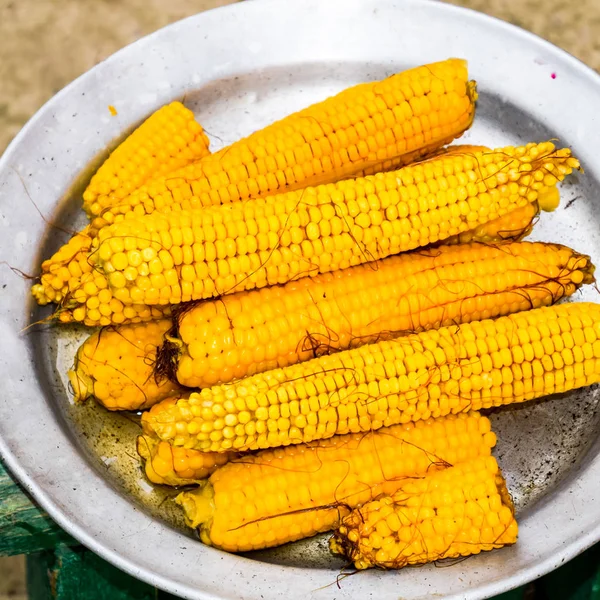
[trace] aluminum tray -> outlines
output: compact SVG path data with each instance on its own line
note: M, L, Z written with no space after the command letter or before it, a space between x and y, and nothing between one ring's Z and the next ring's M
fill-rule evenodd
M211 135L213 149L358 81L378 79L409 66L453 56L468 58L472 77L479 81L480 99L475 125L465 139L493 146L555 137L574 147L587 172L563 187L563 203L555 213L543 216L534 237L569 244L600 261L600 141L597 112L600 101L600 77L567 54L523 30L467 10L428 1L258 0L210 11L171 25L113 55L57 94L30 120L0 160L0 346L0 452L12 471L45 509L72 535L118 567L159 587L188 598L267 599L353 599L484 598L519 585L549 571L600 539L600 408L596 388L493 414L499 438L497 452L518 506L521 529L519 543L511 548L478 556L446 568L427 567L396 572L369 571L336 582L341 563L329 557L323 537L248 556L233 556L201 545L185 531L164 492L154 491L143 479L132 450L137 424L122 415L110 415L93 404L73 408L64 376L84 331L78 328L26 327L50 313L36 307L29 296L29 282L14 274L7 265L35 274L41 260L69 237L40 217L72 230L81 225L80 194L91 170L121 138L154 109L174 98L184 98ZM589 286L576 299L596 299L597 292ZM119 114L112 118L107 105L115 105Z

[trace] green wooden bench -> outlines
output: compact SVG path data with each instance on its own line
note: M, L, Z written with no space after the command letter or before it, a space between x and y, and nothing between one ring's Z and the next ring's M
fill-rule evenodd
M166 600L176 598L122 572L79 544L52 521L50 517L35 504L10 475L0 461L0 556L27 554L27 583L30 600ZM529 585L497 597L496 600L600 600L600 543L552 573Z

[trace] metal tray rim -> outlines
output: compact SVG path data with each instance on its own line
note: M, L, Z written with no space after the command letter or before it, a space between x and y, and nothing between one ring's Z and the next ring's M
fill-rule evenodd
M72 520L37 480L22 465L16 453L4 439L0 436L0 454L12 473L36 500L63 528L86 546L125 571L154 585L189 598L213 599L223 597L236 597L235 595L219 596L188 586L183 586L160 574L149 572L130 557L124 557L92 533ZM364 5L389 5L396 6L427 5L427 10L454 15L463 15L476 25L503 31L509 37L518 37L551 53L569 66L581 77L591 79L600 91L600 78L597 73L566 52L533 34L515 26L471 10L440 3L435 0L368 0ZM600 539L600 512L595 525L577 538L557 549L553 556L531 567L521 569L510 577L484 584L472 589L445 597L470 599L483 598L508 590L542 575L575 556ZM41 108L28 122L14 139L0 159L0 172L7 167L9 159L29 132L37 126L43 114L49 112L81 82L98 69L99 64L60 91ZM104 61L101 65L108 65L119 59L126 59L129 52L155 41L159 46L162 38L168 32L172 35L182 28L201 27L207 12L188 18L168 26L127 46ZM221 14L224 21L233 14L254 18L257 14L275 10L285 10L277 0L256 0L253 2L224 7L208 12ZM287 4L287 10L309 10L318 4L318 0L295 0ZM596 456L586 468L587 474L600 473L600 457ZM349 5L341 0L328 0L327 4L336 5L341 9ZM290 570L305 571L289 568L281 569L281 576L290 575ZM260 582L252 584L260 588Z

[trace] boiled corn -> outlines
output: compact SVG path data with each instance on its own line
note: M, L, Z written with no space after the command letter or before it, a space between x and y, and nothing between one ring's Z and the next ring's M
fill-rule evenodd
M95 174L83 195L83 206L89 216L96 216L111 206L121 201L148 180L168 173L209 154L209 142L201 127L194 119L193 113L179 102L173 102L155 112L118 146L104 162ZM38 304L59 303L71 291L81 286L81 277L93 270L88 255L91 246L90 227L76 234L51 257L42 263L40 281L32 287L32 293Z
M579 165L567 149L555 150L552 143L544 143L479 153L472 156L446 156L391 172L229 205L196 210L160 213L129 219L103 229L96 241L97 247L90 257L96 269L104 273L116 299L125 304L163 305L203 299L238 291L285 283L299 277L343 269L455 236L531 203ZM89 297L81 287L72 294L73 303L84 304Z
M42 263L42 272L39 283L33 286L32 293L39 305L45 305L51 302L58 303L85 284L89 285L90 280L95 280L98 287L98 278L106 279L96 274L90 274L94 268L89 256L91 247L90 226L74 236L49 259ZM62 308L62 322L69 322L73 320L79 320L90 326L130 322L128 319L113 322L106 314L102 320L90 318L85 310L85 318L72 318L71 310ZM464 155L479 150L487 150L480 146L454 146L439 150L435 156L460 153ZM474 241L485 239L495 241L488 235L482 234L469 237Z
M83 195L83 208L90 217L100 215L104 210L119 204L128 196L149 180L172 172L209 154L209 141L200 124L195 121L194 114L180 102L175 101L158 109L122 142L110 155L93 176Z
M560 193L556 186L551 186L539 192L537 201L511 211L496 219L480 225L473 229L444 240L444 244L466 243L474 241L486 243L494 243L502 241L520 241L531 233L541 209L549 212L558 207L560 200Z
M330 541L332 552L346 556L358 570L375 566L387 569L397 569L409 565L423 564L446 558L464 557L499 548L517 542L518 527L504 481L495 458L488 456L467 461L447 469L403 482L398 490L390 495L385 495L356 509L346 517Z
M475 83L468 83L467 64L463 60L451 59L408 70L391 76L382 81L358 85L279 121L221 150L208 158L144 187L127 198L120 206L111 208L91 224L94 234L104 226L132 213L137 215L154 211L214 205L263 196L287 189L301 188L358 174L397 167L444 145L463 133L472 123L476 101Z
M169 319L141 324L106 328L92 334L78 349L75 359L74 367L68 374L76 401L80 403L92 395L101 404L110 410L136 410L146 408L182 390L179 385L164 378L158 382L153 375L157 349L162 342L164 334L170 330L172 323Z
M162 371L188 387L205 387L306 360L328 353L431 328L493 317L550 304L575 292L581 282L592 280L593 267L588 258L562 246L540 243L515 242L499 245L468 244L435 248L389 257L380 261L260 290L229 295L217 300L205 301L183 311L176 321L178 338L169 337L160 352Z
M137 449L138 453L145 463L145 474L152 483L173 486L184 486L199 483L210 475L218 468L238 456L234 453L219 453L203 452L174 447L166 442L160 442L149 436L139 436L137 442Z
M89 226L75 235L54 254L51 258L44 261L41 266L40 281L32 286L32 294L39 305L45 305L52 302L60 304L69 292L69 288L76 289L81 286L81 280L84 274L90 273L93 269L89 256L92 241L89 235Z
M181 447L216 451L257 449L312 441L350 432L370 431L389 425L519 402L567 391L600 382L600 304L574 303L541 308L503 317L441 328L361 347L245 378L238 382L206 388L168 407L156 405L154 414L147 416L146 428L159 438Z
M445 468L452 464L482 456L489 457L496 440L488 419L475 412L412 424L399 425L376 432L339 436L313 444L264 451L229 462L218 470L195 491L181 494L176 500L185 508L188 525L199 529L202 542L233 552L248 551L286 543L334 528L351 509L361 505L382 493L392 493L407 479Z

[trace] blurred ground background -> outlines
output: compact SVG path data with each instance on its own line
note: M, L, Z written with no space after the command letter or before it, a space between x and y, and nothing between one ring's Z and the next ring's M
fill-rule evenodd
M206 9L230 3L230 0L82 0L0 0L0 154L28 118L49 98L73 79L128 43L169 23ZM576 4L559 0L451 0L455 3L488 13L533 31L569 51L596 69L600 69L600 0L579 0Z
M82 0L0 0L0 154L30 116L48 99L72 80L123 46L169 23L204 10L231 3L230 0ZM576 4L557 0L451 0L455 3L482 11L527 29L551 41L579 58L595 69L600 70L600 0L579 0ZM21 556L0 560L0 600L26 600L24 580L24 561Z

